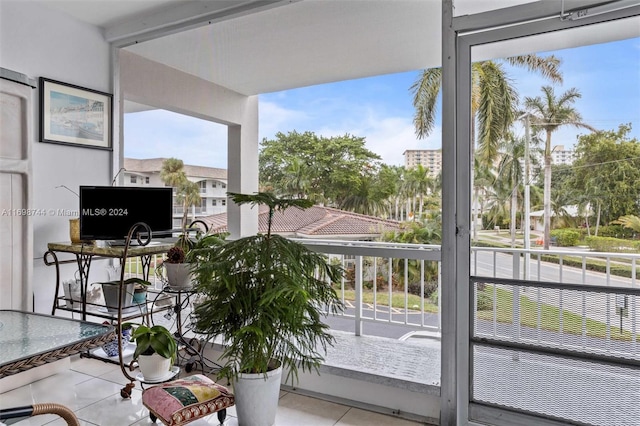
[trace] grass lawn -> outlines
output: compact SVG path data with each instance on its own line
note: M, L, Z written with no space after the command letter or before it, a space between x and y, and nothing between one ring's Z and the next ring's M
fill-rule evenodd
M140 258L129 258L125 264L125 273L136 274L142 274L143 269L142 264ZM152 280L155 274L155 264L152 257L152 259L149 270L149 279Z
M496 318L498 322L511 324L513 319L513 297L512 292L501 288L496 288L497 306ZM538 303L525 296L520 296L520 325L537 329L538 319ZM540 327L544 330L556 332L560 331L560 308L551 305L540 303ZM562 326L563 332L582 336L583 319L581 316L566 310L562 310ZM586 334L588 337L607 338L607 324L586 317ZM632 340L632 334L625 330L621 333L619 328L612 323L610 330L611 339L628 341ZM477 311L477 318L492 321L494 316L492 310ZM482 292L493 298L493 287L487 286Z
M403 292L392 292L392 308L405 308L405 298ZM378 305L389 306L389 294L387 290L376 292L376 300ZM420 296L409 294L408 297L408 308L411 310L420 310ZM425 312L438 313L438 308L437 304L433 304L429 299L425 298L424 303L424 308ZM366 303L373 304L374 300L373 291L364 289L362 294L363 302ZM346 290L345 288L344 295L345 300L354 301L355 299L355 290ZM336 291L340 297L342 293L340 289L336 287Z

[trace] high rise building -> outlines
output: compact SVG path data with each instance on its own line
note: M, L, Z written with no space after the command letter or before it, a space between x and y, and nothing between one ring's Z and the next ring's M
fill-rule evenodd
M405 158L405 168L409 169L420 165L429 169L431 175L435 177L440 173L442 166L442 153L441 148L437 150L406 150L403 154Z

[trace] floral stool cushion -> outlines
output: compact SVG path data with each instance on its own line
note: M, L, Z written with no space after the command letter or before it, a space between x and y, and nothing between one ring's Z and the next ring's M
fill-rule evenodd
M144 390L142 396L142 403L150 410L150 418L154 423L159 418L165 425L172 426L183 425L217 412L219 421L223 423L226 416L226 408L235 405L234 395L226 388L216 383L204 375L198 374L160 384Z

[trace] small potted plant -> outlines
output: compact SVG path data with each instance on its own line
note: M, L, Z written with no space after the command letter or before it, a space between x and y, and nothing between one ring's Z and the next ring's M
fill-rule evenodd
M141 287L145 288L152 284L148 281L136 277L127 279L122 282L123 288L121 292L119 288L120 280L116 280L94 283L97 284L101 284L106 305L107 311L113 313L118 311L119 304L125 310L132 308L135 304L134 299L135 287ZM118 300L118 295L120 295L120 303Z
M173 336L169 330L163 326L157 325L150 327L146 325L133 325L134 329L132 335L132 339L136 344L136 348L132 359L136 361L145 381L160 381L168 378L172 373L171 368L175 362L177 353L177 344ZM126 323L123 326L131 323Z
M168 285L173 289L179 290L184 289L190 289L192 286L191 265L185 261L185 250L180 246L177 245L170 248L167 252L166 257L161 266L160 270L164 269L166 272L166 277Z

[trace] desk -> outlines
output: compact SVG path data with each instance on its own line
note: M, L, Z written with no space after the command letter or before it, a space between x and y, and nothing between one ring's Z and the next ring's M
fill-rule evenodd
M72 355L104 344L115 337L114 327L82 321L33 313L7 310L0 310L0 366L0 378L8 376L67 357Z

